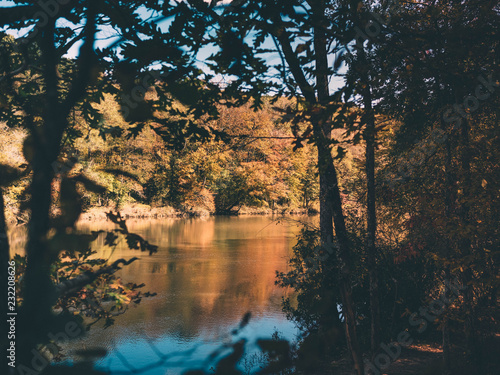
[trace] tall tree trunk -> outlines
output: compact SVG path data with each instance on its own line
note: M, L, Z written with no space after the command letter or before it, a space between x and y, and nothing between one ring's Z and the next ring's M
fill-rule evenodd
M367 230L366 237L366 252L369 277L370 311L371 319L371 328L370 337L372 358L376 355L380 344L380 312L377 259L376 237L377 225L376 211L375 170L375 152L376 138L375 115L373 110L370 77L368 72L369 64L363 44L357 40L356 46L358 54L359 64L358 68L359 80L363 87L361 91L364 107L363 122L365 126L364 137L366 143L365 148L366 161L365 162L365 169L367 185L367 219L366 226Z
M469 358L477 367L479 372L482 366L481 353L476 325L476 317L474 296L473 273L471 268L467 268L464 273L464 280L467 287L464 294L464 298L465 308L467 313L465 321L465 330L467 350ZM462 197L459 209L459 213L462 225L468 230L471 224L469 214L470 208L469 204L470 200L470 189L471 185L470 174L470 163L471 153L469 141L469 120L463 117L460 128L460 153L462 192ZM460 241L460 247L462 258L473 253L472 244L469 236L464 236Z
M455 190L454 183L455 179L452 170L452 164L451 143L449 138L447 136L445 143L446 152L445 161L445 181L446 185L445 200L445 215L448 222L452 221L452 215L455 210L454 204L455 198ZM443 373L447 375L451 373L450 343L449 336L449 322L446 313L443 318L442 329L443 362ZM452 256L452 250L449 238L445 238L446 243L445 246L445 257L448 258ZM444 273L446 281L451 279L449 267L445 267ZM447 131L443 119L441 122L443 131Z
M340 288L342 299L342 310L345 322L345 331L347 343L354 363L354 367L358 375L364 374L364 365L362 357L362 352L359 343L356 325L356 316L355 305L353 300L351 282L351 266L350 245L346 226L342 208L342 204L338 179L333 159L329 147L327 152L323 150L325 159L328 159L325 175L329 183L327 187L327 195L332 204L336 238L338 243L338 256L340 264Z
M331 129L331 114L325 113L323 108L318 108L319 110L311 121L318 150L318 166L320 177L320 228L322 244L327 244L333 242L333 223L335 227L336 238L339 246L338 257L341 264L341 268L339 283L342 299L346 338L357 375L363 375L363 361L356 330L356 317L350 281L350 248L343 214L337 175L330 147ZM328 79L329 75L328 67L326 35L324 26L326 6L324 0L309 0L310 5L313 10L315 59L316 63L316 89L309 83L302 69L299 61L291 45L290 38L286 28L281 28L274 35L280 46L284 57L306 101L313 106L329 103ZM274 23L280 24L282 20L277 18Z
M364 41L358 39L355 41L358 58L358 78L361 85L363 85L360 91L362 95L364 108L364 124L365 126L364 137L366 143L365 148L366 161L365 162L365 168L367 183L367 198L366 207L367 211L366 234L366 251L369 279L369 290L371 322L370 331L370 342L372 359L374 358L379 348L381 340L380 311L377 258L376 235L377 230L375 178L375 152L376 138L375 115L373 110L371 86L369 71L370 66L364 46ZM356 22L361 25L361 21L358 6L354 10L354 18Z
M52 285L49 275L51 262L55 254L50 254L47 239L50 218L49 213L51 202L51 185L54 175L52 164L56 159L59 153L59 147L62 131L65 127L61 124L57 84L57 54L55 50L54 31L53 19L42 31L42 39L41 46L44 63L43 73L45 84L44 104L45 108L43 127L32 129L33 160L31 162L33 173L30 189L31 196L30 201L31 217L28 226L28 240L26 249L27 259L27 264L24 281L24 298L20 314L22 321L23 340L20 360L29 363L32 349L39 343L47 340L47 331L53 322L51 308L54 302L52 291Z
M332 132L331 127L331 122L324 118L317 119L320 123L317 130L321 132L319 135L322 140L321 152L318 147L319 186L320 192L320 225L321 239L324 244L333 242L333 203L329 198L329 189L333 182L332 177L328 172L330 160L326 155L331 153L329 145L327 144L331 137ZM329 101L328 72L328 64L326 46L326 37L322 25L317 23L322 22L323 18L321 14L316 16L316 21L317 26L314 30L314 48L316 56L316 87L318 98L318 103L322 106L326 105ZM320 7L319 9L325 9Z
M447 135L444 143L445 149L444 169L445 179L445 190L444 199L445 215L446 221L445 226L450 225L456 212L456 188L455 184L456 178L452 165L452 143L450 137L452 135ZM450 332L449 320L445 311L443 318L442 327L443 366L443 375L451 374L451 357ZM435 89L439 94L441 105L444 106L453 100L453 91L440 89L447 86L442 84L443 79L439 73L435 78ZM445 241L444 254L445 258L448 259L454 256L453 245L449 237L445 235L444 240ZM444 282L451 281L451 272L449 266L444 266ZM440 121L440 127L443 134L447 134L447 125L442 115Z
M47 339L46 330L52 322L51 308L55 301L52 294L52 285L49 275L51 262L56 254L51 254L47 242L47 235L49 227L49 211L51 200L51 185L53 174L50 160L43 156L41 151L36 151L31 188L31 217L28 226L28 241L26 249L27 259L27 266L24 281L24 298L21 311L23 337L26 341L28 358L30 350L38 343Z
M49 247L47 235L50 227L50 208L52 200L51 187L54 176L53 164L59 156L62 136L68 125L68 117L71 110L84 94L90 79L95 57L93 46L95 38L97 4L96 0L90 0L88 3L84 42L80 50L78 61L78 72L64 100L61 100L58 90L58 67L59 59L55 37L55 18L50 19L46 25L40 29L41 37L40 46L43 63L42 77L45 85L43 123L41 127L32 127L30 137L32 138L33 158L30 162L33 172L30 187L30 206L31 216L28 226L28 240L26 248L27 264L24 280L24 296L23 303L19 311L20 325L19 363L30 364L33 356L32 351L38 343L47 341L50 330L58 329L59 322L52 313L52 308L57 298L49 275L52 262L57 258L58 253Z
M378 350L380 343L380 312L379 297L378 274L376 238L377 223L376 222L376 212L375 173L375 157L374 153L375 147L375 121L372 113L367 123L366 136L366 164L367 186L367 237L366 242L367 256L369 271L369 280L371 323L371 347L373 355Z
M329 143L331 136L331 123L330 114L326 113L316 126L315 132L320 132L318 145L318 164L320 172L320 225L321 239L324 244L331 243L333 235L332 217L335 225L335 233L339 245L340 275L340 288L342 299L342 308L344 319L346 340L353 360L356 373L362 375L364 366L356 328L356 316L354 302L352 296L350 260L350 247L343 212L337 174ZM321 24L325 21L324 14L316 14L314 33L314 44L316 67L316 83L318 95L318 101L320 105L326 105L330 100L328 84L329 75L327 53L326 25ZM322 2L322 6L317 8L324 12L326 5Z
M365 132L364 136L366 144L365 150L366 156L366 162L365 166L367 182L367 225L366 246L369 275L370 309L371 317L371 345L372 357L374 357L379 348L380 342L380 313L377 258L376 237L377 225L376 208L375 173L375 144L376 140L375 117L372 106L372 98L368 75L363 72L361 75L366 87L363 93L363 97L365 114ZM366 61L364 51L361 51L363 61Z

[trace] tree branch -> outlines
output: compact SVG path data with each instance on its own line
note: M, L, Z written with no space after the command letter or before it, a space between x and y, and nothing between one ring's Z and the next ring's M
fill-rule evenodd
M28 66L28 65L25 60L22 65L19 68L12 71L0 77L0 82L1 82L6 79L11 78L25 71Z
M316 103L316 97L314 92L314 88L310 85L306 78L295 53L292 48L290 42L289 36L287 31L285 27L281 29L277 30L275 36L280 44L287 63L296 81L300 88L302 93L308 102L312 103Z
M94 65L93 62L95 56L93 46L95 41L96 27L97 4L96 0L90 0L88 6L87 13L87 22L83 37L85 41L80 50L80 55L78 61L79 73L74 82L65 100L61 106L61 113L65 118L69 113L78 100L82 97L89 82L92 69Z
M110 265L94 272L89 271L74 278L67 280L56 285L55 288L58 298L63 297L77 292L85 286L90 284L96 280L100 275L107 274L112 274L121 269L120 264L127 265L139 259L136 257L129 259L128 261L122 258L117 260Z

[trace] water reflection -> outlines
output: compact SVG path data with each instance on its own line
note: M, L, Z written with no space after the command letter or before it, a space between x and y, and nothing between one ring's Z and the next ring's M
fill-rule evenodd
M111 352L99 364L114 371L129 369L121 356L136 368L141 368L158 360L157 350L166 353L194 348L194 352L189 356L191 364L198 364L218 345L222 343L248 310L254 315L251 324L241 333L250 340L264 336L269 337L276 328L285 338L292 339L296 331L292 324L286 320L281 311L281 298L290 292L274 285L276 270L287 271L287 261L300 226L273 222L270 217L216 217L207 219L171 220L131 220L127 222L130 231L141 235L151 243L159 246L158 253L151 255L127 249L123 242L115 250L104 246L103 238L95 242L94 247L100 256L111 260L139 256L140 260L120 270L120 275L125 282L146 283L146 290L158 293L156 297L142 300L141 304L117 318L115 325L105 330L100 327L92 328L87 337L71 344L71 348L91 347L97 345L106 347ZM80 223L80 229L85 232L102 229L109 230L116 228L111 222ZM170 365L168 373L179 373L188 366L185 358L178 358L177 372ZM159 366L146 374L165 374L165 367ZM22 235L16 234L17 243L22 245Z

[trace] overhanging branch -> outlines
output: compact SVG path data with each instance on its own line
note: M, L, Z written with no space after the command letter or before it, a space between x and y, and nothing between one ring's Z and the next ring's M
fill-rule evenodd
M121 269L120 265L128 265L139 259L136 257L129 259L128 261L122 258L117 260L110 265L94 272L89 271L74 278L67 280L56 285L55 288L58 298L66 296L75 293L79 291L85 286L90 284L96 280L100 276L106 274L110 275Z

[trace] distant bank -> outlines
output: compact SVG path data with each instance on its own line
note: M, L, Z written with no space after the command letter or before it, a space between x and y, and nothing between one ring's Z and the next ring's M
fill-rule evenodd
M142 204L128 204L118 208L119 211L124 218L145 219L152 218L156 219L178 217L182 218L187 217L203 217L215 215L307 215L314 215L319 212L313 208L300 208L280 207L273 209L266 207L250 207L244 206L226 213L220 213L213 211L209 211L203 208L191 207L181 209L177 209L169 206L163 207L154 207ZM116 212L117 208L113 206L101 206L99 207L92 207L87 210L81 215L80 220L85 221L101 220L106 219L106 213L110 211Z

